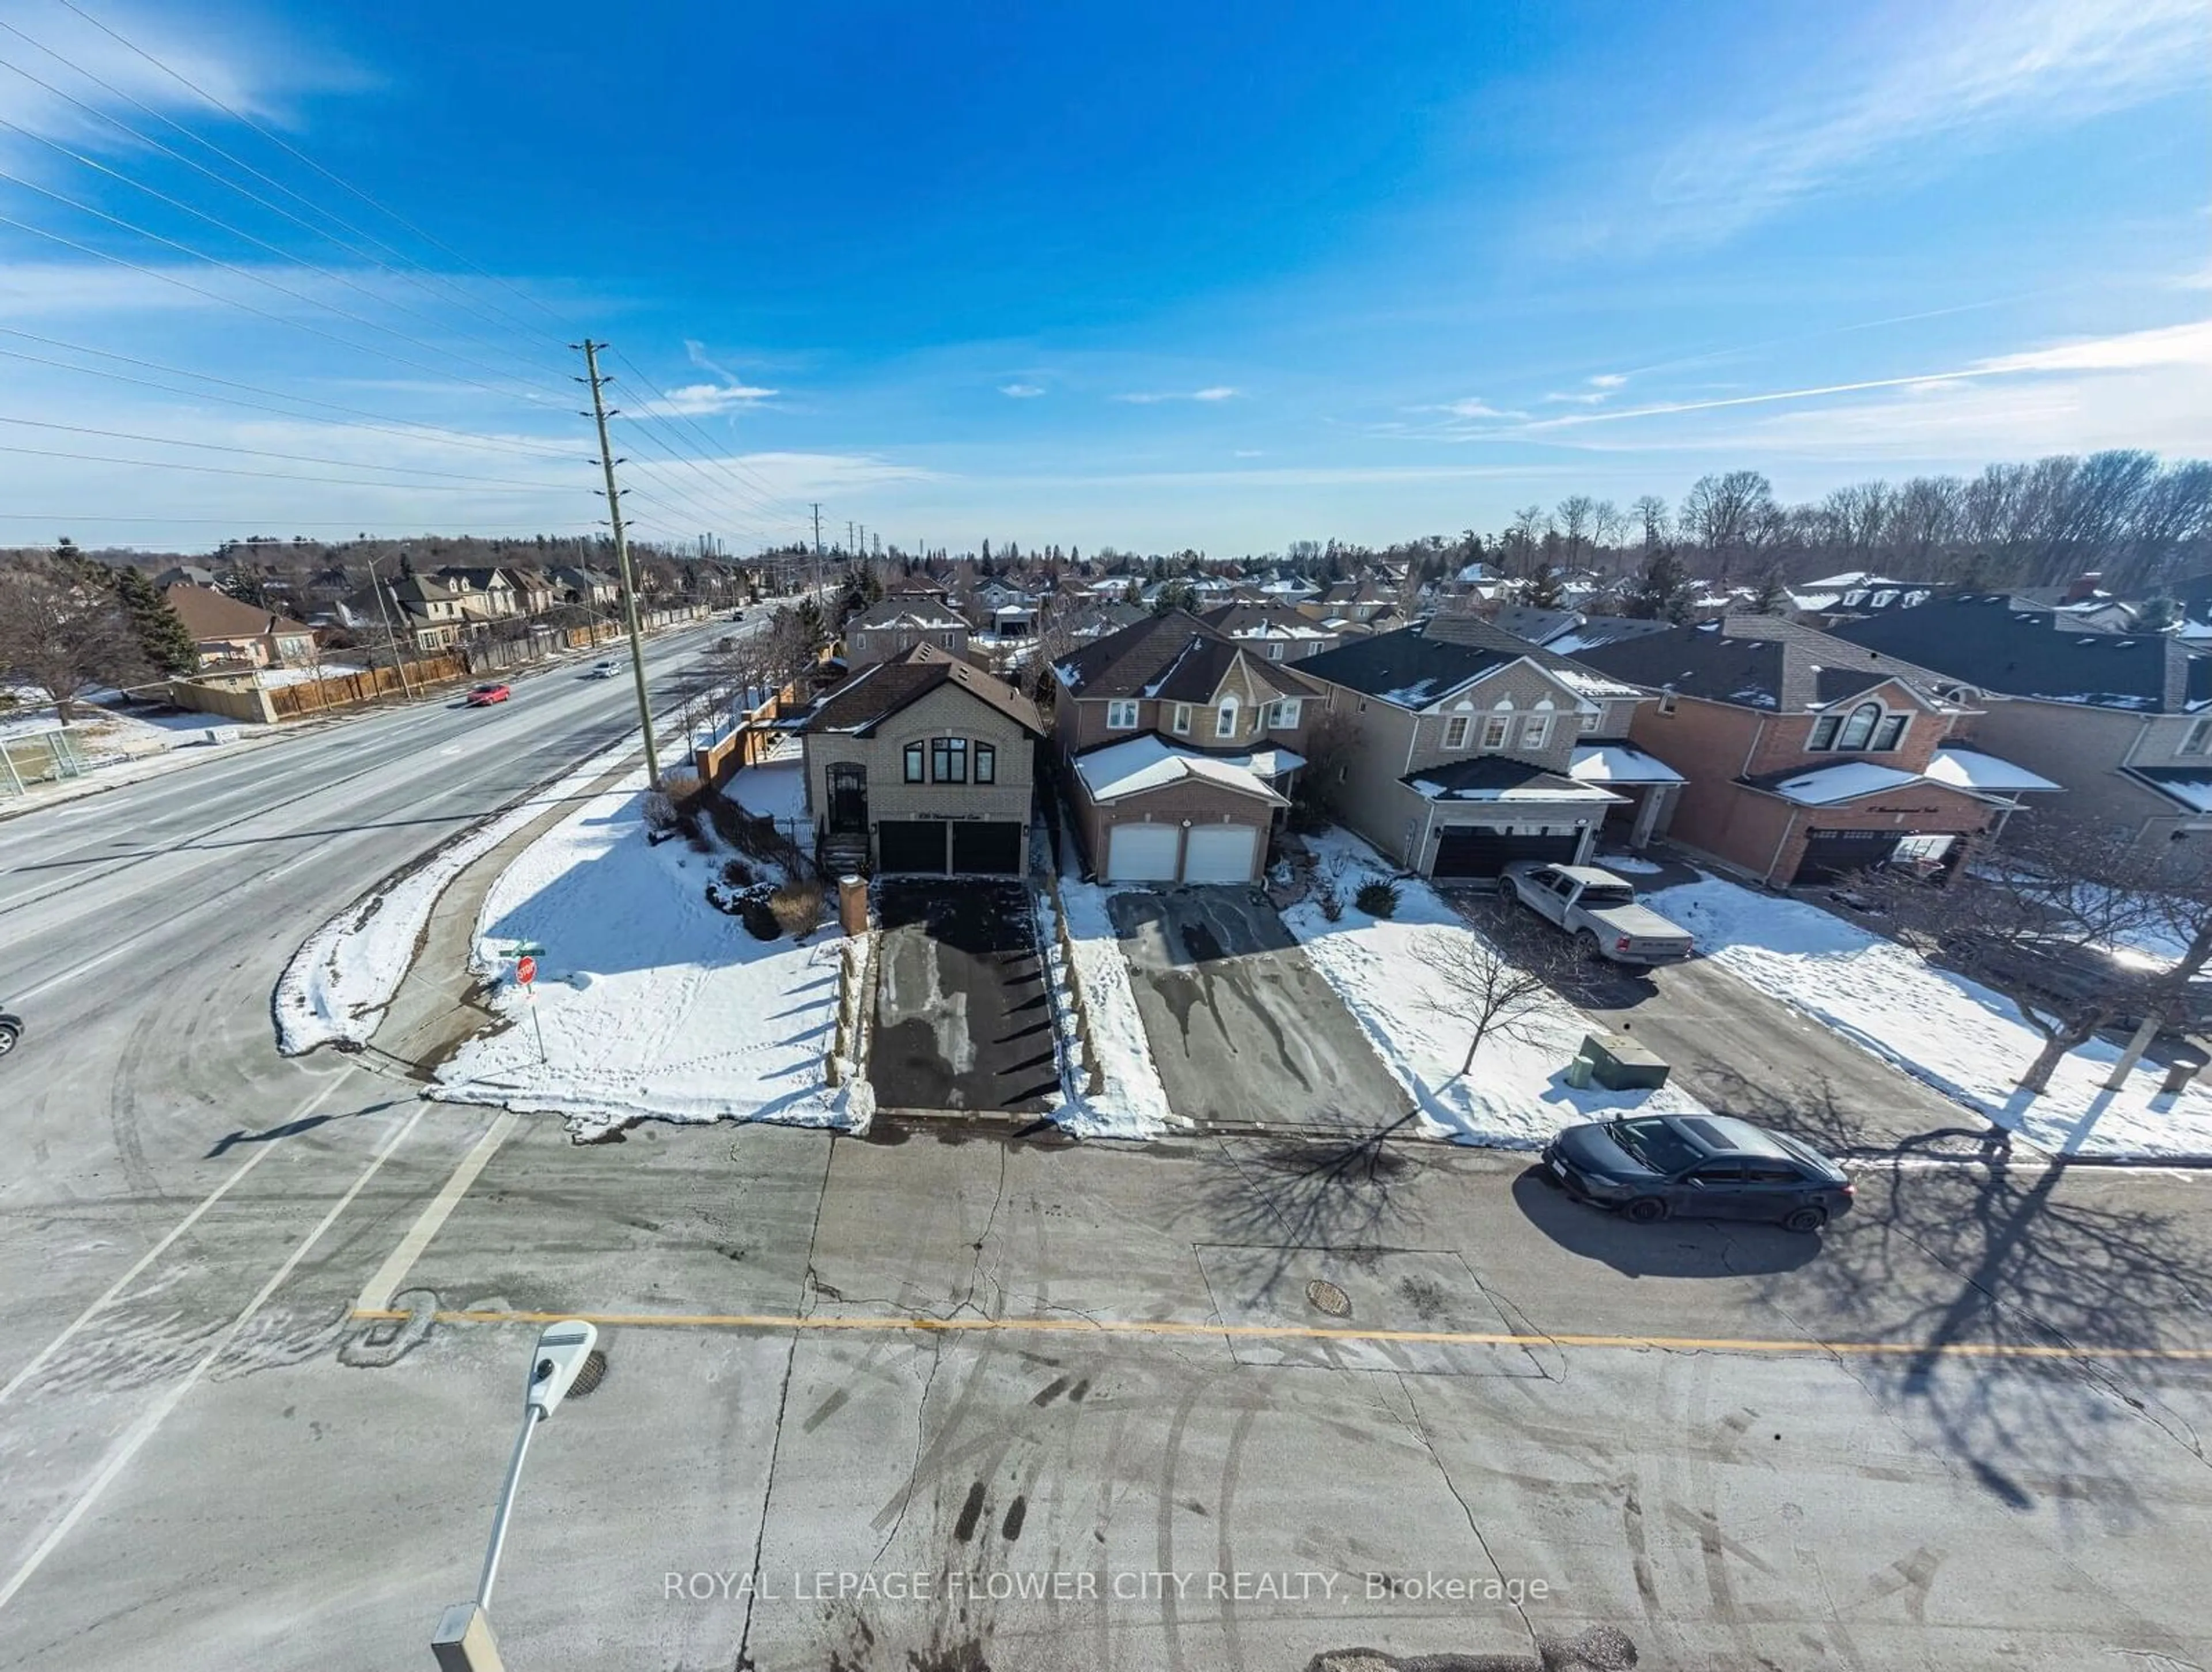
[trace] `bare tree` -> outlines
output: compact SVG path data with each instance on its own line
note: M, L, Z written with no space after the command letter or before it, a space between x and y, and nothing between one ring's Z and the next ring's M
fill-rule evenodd
M1593 531L1597 507L1595 500L1587 494L1577 494L1563 499L1555 508L1556 527L1565 544L1567 562L1571 565L1580 565L1582 549Z
M125 611L114 591L83 567L82 559L59 562L29 558L0 568L0 668L17 671L52 700L62 723L74 719L82 692L99 681L124 684L141 672L143 660Z
M1628 520L1612 500L1598 500L1593 509L1591 522L1591 536L1594 546L1601 550L1617 545L1628 526Z
M1640 530L1641 541L1647 555L1667 538L1670 526L1670 513L1668 502L1658 495L1646 494L1638 497L1632 505L1630 511Z
M1430 1000L1433 1011L1469 1024L1473 1032L1457 1078L1471 1073L1479 1050L1486 1039L1504 1038L1532 1043L1540 1037L1555 986L1573 976L1572 959L1553 948L1550 938L1517 948L1512 958L1478 930L1430 939L1419 954L1449 990L1449 1001Z

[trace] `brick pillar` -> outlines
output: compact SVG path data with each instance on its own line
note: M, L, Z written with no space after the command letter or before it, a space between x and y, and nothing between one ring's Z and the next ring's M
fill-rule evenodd
M845 875L839 879L839 915L842 932L850 937L866 933L868 927L868 911L867 891L865 882L857 875Z

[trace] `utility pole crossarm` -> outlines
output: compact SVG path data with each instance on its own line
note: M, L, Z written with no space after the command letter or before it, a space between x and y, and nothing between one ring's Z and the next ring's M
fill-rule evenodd
M607 423L608 412L604 401L604 380L595 357L600 346L588 338L578 346L585 356L603 469L626 626L631 650L632 667L650 786L659 789L661 780L643 663L641 637L635 585Z

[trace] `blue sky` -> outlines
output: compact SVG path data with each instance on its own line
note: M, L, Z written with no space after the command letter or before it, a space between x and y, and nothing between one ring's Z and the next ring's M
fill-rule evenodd
M2113 445L2212 454L2212 8L2203 0L1789 7L1765 5L641 5L617 15L557 0L348 7L15 0L0 30L0 538L202 544L229 533L588 526L599 514L564 344L585 331L616 344L631 508L648 533L718 532L740 546L798 532L808 501L908 545L1018 541L1234 552L1499 525L1524 503L1681 492L1703 471L1754 466L1794 498L1853 481Z

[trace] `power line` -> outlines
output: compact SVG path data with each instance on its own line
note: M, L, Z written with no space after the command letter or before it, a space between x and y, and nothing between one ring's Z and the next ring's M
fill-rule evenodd
M161 469L194 472L410 492L510 493L526 489L501 488L482 489L477 486L365 481L350 478L335 478L195 465L175 461L125 459L0 444L0 453L141 468ZM558 491L558 484L526 484L527 492Z
M774 502L796 512L797 502L785 498L744 466L741 461L720 455L720 447L689 415L678 412L672 415L699 438L710 454L733 473L750 480ZM613 350L616 358L648 390L658 381L647 376L618 347Z
M194 379L342 414L362 422L359 425L413 439L433 438L443 441L530 455L572 459L575 456L568 448L506 438L481 436L416 421L385 418L381 415L309 397L282 392L56 339L1 325L0 332L70 352L97 356L181 378ZM74 366L64 362L0 347L0 355L84 375L100 377L200 400L219 401L297 420L307 416L262 403L198 390L177 388L98 368Z
M0 416L0 423L81 435L222 453L247 457L429 476L483 486L512 487L556 491L563 485L556 482L529 482L479 477L421 467L374 464L368 461L266 451L223 443L209 443L52 422Z

